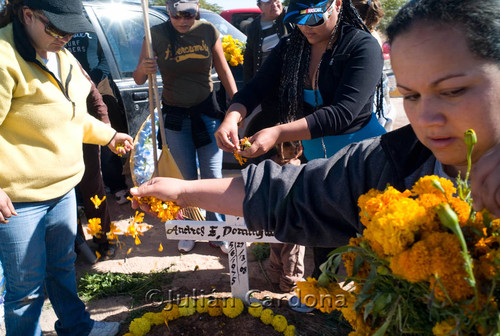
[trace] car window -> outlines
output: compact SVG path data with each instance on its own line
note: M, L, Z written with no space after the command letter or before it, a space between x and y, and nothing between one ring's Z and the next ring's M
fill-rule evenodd
M201 19L209 22L213 24L218 30L222 35L230 35L235 38L242 42L246 42L246 36L240 31L219 15L215 13L207 12L201 12Z
M96 8L95 10L102 27L106 34L109 44L112 49L121 73L122 78L132 77L132 71L136 68L140 54L143 40L145 33L144 29L142 11L123 10L121 13L116 12L121 10L115 6L112 11L105 8ZM164 22L162 19L154 15L149 14L150 27Z

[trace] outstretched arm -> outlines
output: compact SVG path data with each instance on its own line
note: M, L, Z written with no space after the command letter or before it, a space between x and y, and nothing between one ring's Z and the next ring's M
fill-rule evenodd
M153 196L164 201L172 201L183 207L193 206L202 208L209 211L238 216L243 216L244 186L242 176L235 178L213 179L193 180L189 181L170 178L154 178L138 187L132 188L130 191L131 195L136 197ZM134 200L131 207L136 208L140 205ZM141 209L145 211L149 211L146 205L141 205Z

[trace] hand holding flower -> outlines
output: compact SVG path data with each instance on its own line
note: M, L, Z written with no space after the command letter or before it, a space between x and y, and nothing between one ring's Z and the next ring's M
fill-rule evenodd
M132 137L125 133L117 132L113 138L108 145L108 146L112 152L118 155L122 155L125 154L134 148L133 141Z

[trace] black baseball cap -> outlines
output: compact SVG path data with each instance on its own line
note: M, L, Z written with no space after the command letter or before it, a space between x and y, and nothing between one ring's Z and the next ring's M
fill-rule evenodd
M80 0L23 0L24 5L34 10L41 10L51 23L59 30L69 33L94 32L92 25L84 15L82 1Z

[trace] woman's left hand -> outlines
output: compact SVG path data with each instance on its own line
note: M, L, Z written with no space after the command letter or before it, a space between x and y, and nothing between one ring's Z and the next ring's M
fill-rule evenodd
M134 148L133 141L132 137L125 133L123 133L117 132L113 138L108 145L108 148L114 153L118 155L122 155L125 154Z
M252 158L257 157L266 153L274 147L278 141L280 135L280 131L278 127L275 126L273 127L266 128L256 133L248 139L250 140L251 146L245 150L240 152L241 156Z

